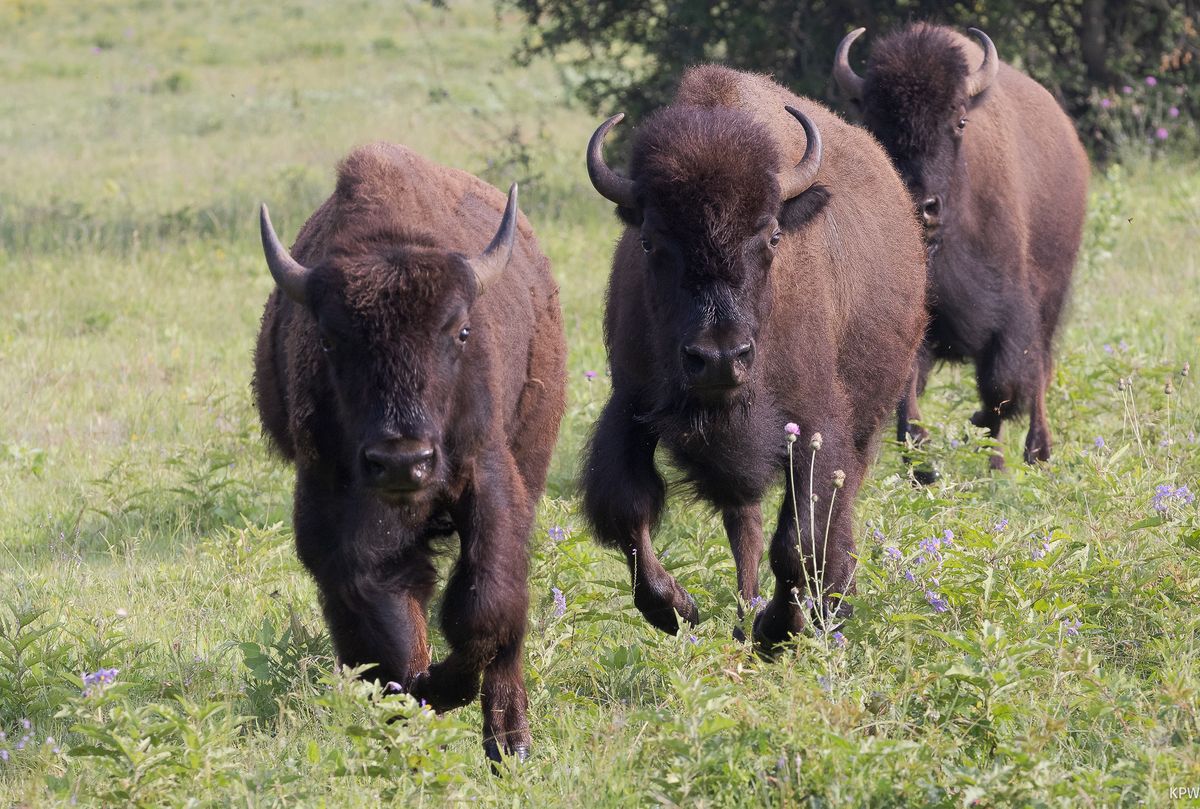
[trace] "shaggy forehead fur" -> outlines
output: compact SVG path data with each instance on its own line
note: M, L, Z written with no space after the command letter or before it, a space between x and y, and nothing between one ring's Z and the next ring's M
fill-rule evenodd
M879 41L873 48L869 59L863 94L864 109L872 129L884 143L910 153L927 152L936 141L938 134L948 126L962 101L969 68L965 54L947 29L921 23L890 34Z
M462 259L435 248L407 246L335 261L338 292L348 315L360 324L370 326L365 330L374 345L392 345L410 335L436 331L444 325L442 321L454 306L468 303L472 281Z
M747 115L737 110L678 106L657 110L638 131L633 146L631 173L644 206L666 212L665 223L685 252L710 260L738 252L743 241L754 234L763 213L774 213L780 202L775 174L778 163L777 151L767 132ZM719 273L726 261L700 261L697 266Z

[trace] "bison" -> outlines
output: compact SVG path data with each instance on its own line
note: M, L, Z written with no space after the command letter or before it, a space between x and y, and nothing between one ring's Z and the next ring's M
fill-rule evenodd
M586 451L582 475L584 511L600 542L623 550L631 576L634 604L652 625L670 634L699 618L696 603L655 556L650 538L664 508L666 486L654 459L661 443L698 496L721 512L736 564L739 606L758 605L759 566L763 549L761 501L771 484L784 477L785 493L769 554L776 582L773 598L755 616L754 639L768 653L814 617L837 619L848 611L840 596L854 591L852 503L878 445L878 427L900 397L925 328L925 260L920 234L898 176L875 140L811 100L797 97L767 77L702 65L685 72L673 104L652 114L634 134L629 176L620 176L602 158L602 142L622 115L610 117L595 132L587 148L587 167L595 190L615 204L624 228L613 258L604 325L613 388ZM789 447L784 428L792 424L801 441Z
M315 580L338 658L345 665L371 665L366 674L405 690L441 712L482 698L485 753L498 761L502 752L524 758L531 745L521 659L527 612L527 543L564 407L565 349L557 287L527 221L518 213L516 186L505 196L472 175L435 164L400 145L378 144L354 150L340 165L336 190L306 222L290 252L279 242L264 204L260 215L265 258L277 286L267 301L255 355L253 387L262 425L274 448L295 464L294 524L297 554ZM460 552L445 589L441 622L450 653L431 666L425 611L436 582L432 541L457 532Z
M982 47L948 28L918 23L884 37L873 47L864 77L856 74L847 61L850 46L864 29L848 33L837 49L833 74L843 94L859 106L864 123L884 145L907 185L924 228L931 284L929 329L910 384L898 408L897 437L922 442L928 433L912 422L919 420L917 401L934 360L973 361L982 407L971 420L999 440L1002 422L1027 411L1031 419L1023 456L1028 463L1049 460L1052 442L1044 399L1052 374L1053 344L1080 245L1090 164L1071 122L1044 87L999 60L995 47L986 34L971 28ZM992 468L1004 468L1004 456L997 450L991 455Z

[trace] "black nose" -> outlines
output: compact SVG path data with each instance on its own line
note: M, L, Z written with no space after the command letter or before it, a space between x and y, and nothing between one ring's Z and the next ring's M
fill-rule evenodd
M736 387L742 383L753 362L755 350L751 340L733 340L724 345L709 339L702 339L684 346L682 350L683 367L691 385L700 388L721 388Z
M364 478L368 486L385 493L392 492L399 493L416 491L426 484L432 475L436 460L436 451L429 442L415 439L386 439L369 444L362 452L362 461Z
M920 206L920 210L923 221L927 225L934 225L939 223L942 204L942 200L940 195L933 195L924 199Z

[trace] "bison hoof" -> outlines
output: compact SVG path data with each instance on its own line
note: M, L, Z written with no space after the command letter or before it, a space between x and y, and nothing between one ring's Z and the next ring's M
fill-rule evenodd
M696 625L699 621L698 607L690 594L667 574L666 581L660 584L640 583L635 587L635 605L650 624L668 634L673 635L678 634L679 626L677 615L690 625Z
M991 470L1000 472L1006 470L1006 465L1004 455L998 452L995 452L989 456L989 466Z
M924 465L912 467L912 478L918 485L927 486L934 484L939 480L940 474L933 466Z
M506 745L502 748L495 739L489 739L484 742L485 755L491 763L493 773L499 775L502 771L501 767L506 760L518 763L524 763L530 756L530 746L527 742L510 746Z
M761 655L769 659L775 657L784 643L803 630L805 622L798 606L789 602L779 603L773 599L754 620L753 633L756 651Z

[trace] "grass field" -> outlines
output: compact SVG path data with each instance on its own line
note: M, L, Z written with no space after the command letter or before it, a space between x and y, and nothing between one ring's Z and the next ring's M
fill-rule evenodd
M512 65L520 25L485 2L328 4L297 0L265 7L229 2L1 2L0 19L0 637L0 805L436 805L471 802L511 805L1066 806L1189 805L1174 788L1200 789L1200 516L1189 494L1200 485L1200 394L1184 363L1200 360L1200 166L1134 162L1095 178L1085 248L1049 405L1057 450L1050 466L989 474L980 438L967 424L975 399L968 369L942 368L923 402L942 479L927 490L909 485L896 447L886 446L858 502L859 594L843 640L807 636L779 661L764 663L730 637L736 618L733 566L718 517L676 497L656 542L667 565L698 599L704 620L691 637L658 635L633 609L623 562L594 545L579 515L574 481L580 448L608 391L600 332L601 298L617 219L588 184L581 155L596 118L569 102L555 64ZM249 397L250 355L262 303L271 287L256 235L255 206L265 199L286 241L331 188L334 163L356 144L392 139L500 185L522 181L522 202L561 283L570 352L569 407L534 538L527 670L535 748L530 762L493 777L481 754L477 705L439 718L335 673L314 590L290 549L290 470L267 456ZM1003 440L1011 460L1019 458L1023 426Z

